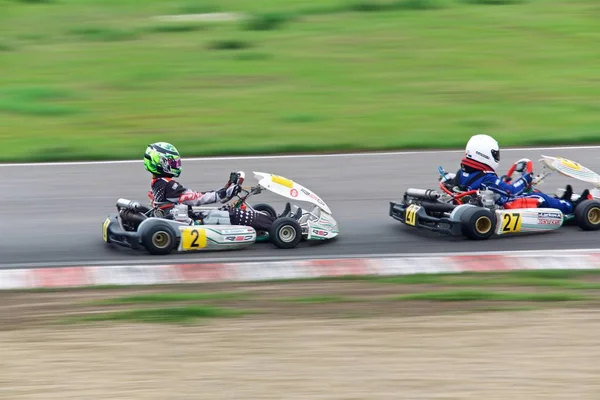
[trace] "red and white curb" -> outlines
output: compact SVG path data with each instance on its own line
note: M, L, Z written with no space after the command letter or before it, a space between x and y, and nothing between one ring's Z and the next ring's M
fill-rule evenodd
M193 283L258 281L280 280L357 275L398 275L498 271L544 269L600 269L600 252L588 251L551 251L549 252L520 252L504 254L487 253L466 255L416 256L381 258L350 258L278 261L267 262L207 263L181 264L114 266L91 266L9 269L0 270L0 290L42 288L75 287L106 285L139 285Z

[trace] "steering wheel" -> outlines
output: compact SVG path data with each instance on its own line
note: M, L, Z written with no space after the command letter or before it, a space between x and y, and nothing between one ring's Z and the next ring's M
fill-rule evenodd
M521 175L533 173L533 162L529 159L524 158L517 161L511 166L506 175L504 175L500 178L505 182L511 182L513 173L517 172L523 174Z

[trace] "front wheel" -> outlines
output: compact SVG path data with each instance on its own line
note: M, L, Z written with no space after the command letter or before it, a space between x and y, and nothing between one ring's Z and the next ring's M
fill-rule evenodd
M580 228L585 231L594 231L600 229L600 202L595 200L585 200L577 205L574 213L575 221Z
M253 209L258 212L264 213L274 218L277 218L277 214L275 209L271 206L268 204L262 203L251 206Z
M496 221L494 215L490 210L483 208L472 208L465 211L460 218L462 226L462 232L464 236L472 240L485 240L490 238L494 233Z
M273 244L280 248L287 249L296 247L302 239L302 230L300 225L294 218L285 217L276 220L271 227L269 234L269 236Z

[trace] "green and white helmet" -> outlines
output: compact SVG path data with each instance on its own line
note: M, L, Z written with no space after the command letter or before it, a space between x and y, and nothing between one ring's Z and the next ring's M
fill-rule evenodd
M164 142L159 142L148 145L144 157L144 163L146 170L153 174L158 176L177 177L182 173L182 167L181 158L177 149L171 144Z

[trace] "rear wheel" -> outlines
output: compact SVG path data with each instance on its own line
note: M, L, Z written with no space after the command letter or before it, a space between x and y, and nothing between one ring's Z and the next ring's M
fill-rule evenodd
M582 230L589 231L600 230L600 202L595 200L585 200L577 205L574 213L575 221Z
M494 214L490 210L483 208L473 208L465 211L461 216L462 232L464 236L472 240L485 240L490 238L494 234L496 223Z
M167 223L161 221L157 221L151 226L143 230L141 237L142 244L148 251L150 253L154 255L165 255L170 253L175 246L176 240L176 235L174 229Z
M276 247L287 249L296 247L300 242L302 238L302 230L300 225L294 218L285 217L276 220L271 227L269 234L270 240Z

